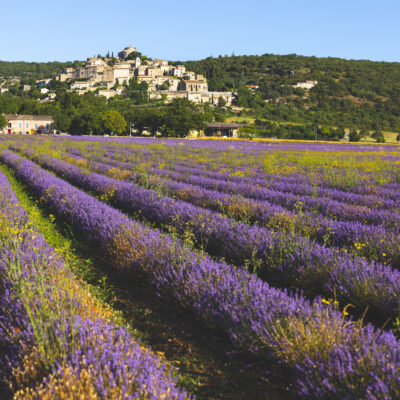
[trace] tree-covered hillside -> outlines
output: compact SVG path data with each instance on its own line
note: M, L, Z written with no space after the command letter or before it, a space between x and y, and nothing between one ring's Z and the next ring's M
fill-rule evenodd
M26 62L20 61L16 62L0 61L0 79L6 80L10 78L17 78L24 82L28 83L32 80L36 80L51 77L60 72L67 67L74 67L82 63L77 61L73 62Z
M289 55L285 56L267 54L260 56L227 56L214 58L210 57L199 61L173 62L173 64L184 64L188 70L197 72L207 76L210 91L232 91L238 93L234 103L242 108L240 112L227 110L222 105L213 111L214 117L220 122L227 118L231 121L241 117L241 121L256 121L257 129L276 137L315 137L315 131L330 129L332 138L338 137L338 131L342 135L345 129L353 132L353 138L370 136L373 131L400 132L400 63L375 62L364 60L347 60L335 58L323 58ZM62 100L68 85L55 82L49 86L57 95L56 101L41 103L42 96L36 88L28 92L21 89L20 84L25 83L33 85L35 80L53 76L69 65L76 68L84 63L79 61L63 63L59 62L39 63L15 62L0 62L0 84L9 87L9 92L0 96L0 113L31 113L38 114L49 113L69 122L62 123L58 129L62 130L71 125L75 115L81 113L85 106L75 107L66 106ZM104 111L97 103L116 109L123 113L131 106L147 103L148 97L144 88L132 81L122 98L122 103L118 98L96 102L89 107L95 114ZM294 86L307 81L317 81L316 85L309 90ZM85 103L89 96L76 100L77 96L73 96L76 101ZM160 102L155 102L152 107L160 107Z
M187 69L203 74L208 78L210 90L224 91L229 90L238 92L237 105L253 109L253 114L262 118L284 121L305 122L371 129L400 130L400 63L375 62L363 60L347 60L336 58L323 58L298 56L294 54L285 56L267 54L260 56L229 56L214 58L210 57L204 60L183 62ZM293 87L296 83L314 80L319 83L309 91ZM245 86L259 86L251 90Z

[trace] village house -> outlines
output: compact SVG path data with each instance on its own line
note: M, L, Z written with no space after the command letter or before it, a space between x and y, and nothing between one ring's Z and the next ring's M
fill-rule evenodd
M292 87L299 88L306 90L310 90L311 89L318 84L318 81L314 80L310 80L303 82L299 82L295 85Z
M246 85L246 88L254 92L260 87L257 85Z
M76 82L75 82L70 85L70 89L73 90L88 90L90 86L90 82L88 81L78 81Z
M126 83L128 83L131 77L130 69L130 64L120 63L117 64L116 63L112 69L113 73L113 79L112 77L113 82L121 84Z
M170 70L170 74L177 77L183 77L185 75L186 69L184 66L180 65L176 66L173 66Z
M159 67L162 71L164 76L165 75L171 75L171 76L173 75L172 71L174 67L171 65L162 65Z
M154 78L158 77L163 76L163 73L161 69L160 68L152 67L148 67L146 71L146 75Z
M141 64L141 59L138 57L137 56L135 60L132 60L128 61L131 67L132 68L136 68L140 66ZM126 60L125 62L127 62Z
M44 103L53 101L56 97L56 93L50 93L52 92L48 93L46 97L42 99L39 99L40 102Z
M219 99L222 98L225 102L227 106L231 106L234 94L231 92L208 92L209 100L210 104L214 105L215 106L219 105Z
M149 92L149 99L156 99L158 100L163 99L167 102L171 102L172 101L176 98L183 98L187 99L188 97L188 92L178 91L158 90L157 91Z
M209 123L206 128L204 132L205 137L206 136L213 136L234 137L238 137L238 133L240 128L244 127L246 125L234 123Z
M207 82L206 78L203 75L195 73L196 72L186 71L184 77L184 79L189 80L196 81Z
M118 94L116 90L106 89L102 89L104 90L99 90L98 94L99 96L103 96L107 98L108 99L113 97L117 95Z
M155 58L152 60L147 62L150 64L154 66L160 67L163 66L168 66L168 62L169 61L165 60Z
M148 67L145 65L140 65L139 67L135 68L134 72L134 76L138 77L139 76L146 76L146 72Z
M149 90L156 90L161 86L165 84L168 86L168 91L178 91L178 88L180 80L179 79L167 76L159 76L154 79L149 88Z
M191 80L181 80L179 84L178 90L180 90L190 92L207 92L208 90L208 85L207 83L203 81Z
M154 78L153 77L145 75L140 75L138 76L137 77L138 81L140 82L144 82L148 84L150 87L154 80Z
M55 80L57 81L64 82L69 79L72 79L72 75L74 71L74 69L72 68L65 68L60 74L56 75Z
M16 133L21 134L27 134L34 133L38 131L45 133L52 133L52 125L55 119L51 116L35 115L26 115L4 114L4 116L8 122L7 126L2 130L2 134L12 134Z
M209 97L207 92L187 92L187 99L196 103L208 103L209 101Z
M36 81L36 87L38 88L42 88L42 87L47 85L51 83L52 79L50 78L46 78L48 79L43 79Z

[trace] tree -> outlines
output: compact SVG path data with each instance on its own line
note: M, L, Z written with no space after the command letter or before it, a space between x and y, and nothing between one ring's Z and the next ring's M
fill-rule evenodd
M377 130L370 136L373 138L379 143L385 143L385 138L382 132L383 131Z
M101 116L98 112L90 111L86 112L83 112L75 116L70 123L69 130L71 134L79 134L77 135L83 134L88 135L97 134L101 134L103 129L103 122Z
M398 143L399 141L400 143L400 134L398 134L396 139Z
M117 134L121 134L125 130L127 125L126 121L122 115L117 111L113 110L111 110L103 113L101 117L102 119L105 130L109 133L113 132Z
M127 121L133 125L140 135L146 129L154 135L160 130L163 123L163 118L162 113L159 108L148 107L142 108L136 107L125 113L125 117Z
M169 81L165 81L163 84L159 85L158 89L161 90L168 90L170 86L170 85Z
M141 58L142 57L142 53L133 51L134 52L129 53L127 57L126 56L126 60L136 60L137 57Z
M69 131L71 124L71 120L67 114L65 113L60 113L55 115L54 120L55 129L64 132L69 132Z
M318 135L320 139L324 140L329 139L331 135L331 131L329 127L327 126L323 126L319 128L318 129Z
M164 120L165 126L163 132L164 135L171 136L186 137L191 130L200 130L205 129L207 119L209 118L209 114L204 112L203 108L184 98L176 98L167 106Z
M226 101L221 95L218 99L218 107L221 108L225 107L226 105Z
M129 85L128 86L125 90L124 92L124 96L131 98L135 103L136 104L143 104L148 102L148 84L145 82L139 82L137 78L134 78L129 81Z
M256 136L257 136L259 132L257 128L255 127L246 126L238 129L238 134L240 138L244 138L251 139Z
M361 129L360 133L359 131L359 136L363 139L367 138L369 136L369 132L367 130L363 129Z
M147 108L146 110L144 120L145 118L145 124L149 131L154 135L159 131L161 130L161 128L163 121L163 116L159 109L153 108Z
M1 129L5 128L8 124L8 122L4 115L0 114L0 129Z
M251 105L253 101L253 94L249 89L245 88L240 88L238 91L238 95L236 99L235 100L236 105L240 106L241 107L251 107Z
M358 134L356 130L352 129L349 134L349 141L352 142L359 142L361 138L359 134Z
M116 63L117 62L116 58L112 58L106 63L111 67L113 67Z

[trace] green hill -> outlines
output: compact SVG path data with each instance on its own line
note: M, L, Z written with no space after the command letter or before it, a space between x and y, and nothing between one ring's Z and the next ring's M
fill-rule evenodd
M53 76L57 74L67 67L75 67L76 65L81 63L76 61L74 62L28 62L18 61L16 62L0 61L0 80L8 80L11 78L17 78L24 83L31 83L31 81L45 78Z
M188 69L204 75L208 78L210 90L238 92L237 105L251 109L247 114L271 120L299 122L308 122L362 129L382 129L396 131L400 131L400 63L375 62L364 60L347 60L336 58L323 58L299 56L294 54L281 56L281 55L266 54L261 56L229 56L214 58L210 57L203 60L182 62ZM317 85L309 91L292 86L308 80L318 81ZM253 91L245 86L253 86Z
M212 112L218 121L229 120L252 121L264 135L275 137L287 137L314 138L316 133L325 138L342 138L344 130L361 131L361 137L369 137L372 131L392 132L392 136L397 138L396 132L400 132L400 63L376 62L364 60L347 60L336 58L307 57L295 55L279 55L265 54L261 56L240 56L210 57L200 61L172 62L185 65L188 70L203 74L208 80L210 91L232 91L237 93L235 105L242 108L235 111L226 111L219 107ZM57 93L57 102L39 103L40 94L36 89L26 93L19 87L21 83L33 84L35 80L53 76L66 67L78 68L83 63L79 61L38 63L0 61L0 85L9 86L11 91L0 96L0 112L5 113L59 114L70 120L80 110L88 108L98 113L98 103L104 108L104 101L99 101L88 95L81 98L71 94L66 97L68 101L63 101L65 86L53 85ZM124 112L134 104L142 104L136 99L130 99L129 91L122 99L111 99L106 106ZM316 81L315 86L310 89L305 89L295 86L307 81ZM153 107L159 107L159 103L155 102Z

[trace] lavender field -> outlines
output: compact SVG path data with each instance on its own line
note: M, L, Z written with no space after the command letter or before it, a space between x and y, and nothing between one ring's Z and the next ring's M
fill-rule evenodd
M251 399L399 399L400 395L400 146L381 145L193 140L162 140L117 138L0 136L0 374L5 399L184 399L188 398ZM236 369L228 375L223 370L218 383L211 385L206 371L190 349L190 380L188 362L178 359L171 344L165 349L139 331L124 299L118 299L119 283L135 292L138 281L147 286L141 297L160 299L168 313L164 330L182 323L189 337L183 347L192 349L198 335L206 336L209 343L223 343L223 353ZM70 266L69 255L74 249L56 249L46 227L69 234L113 276L119 276L112 304L96 295ZM219 364L212 354L206 365ZM43 217L38 225L33 209ZM112 306L119 302L122 316ZM179 340L172 333L167 341Z

